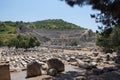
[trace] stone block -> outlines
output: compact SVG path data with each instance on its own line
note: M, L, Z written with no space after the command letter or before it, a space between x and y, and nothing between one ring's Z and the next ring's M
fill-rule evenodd
M0 80L11 80L10 73L9 64L7 63L0 63Z
M60 60L55 58L51 58L51 60L50 58L47 62L49 70L51 68L53 68L57 70L57 72L61 72L65 70L65 67L63 63L62 64L62 60L61 62Z
M32 62L28 64L27 65L27 74L26 78L34 77L37 76L41 75L41 64L40 64L35 61L33 62Z

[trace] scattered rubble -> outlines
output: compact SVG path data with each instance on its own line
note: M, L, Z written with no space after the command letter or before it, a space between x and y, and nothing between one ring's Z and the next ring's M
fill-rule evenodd
M26 70L30 69L27 67L30 66L29 64L30 62L32 67L32 65L34 65L32 68L33 70L36 67L36 71L35 69L36 75L39 74L39 75L46 74L44 75L48 74L55 77L55 79L57 75L61 76L64 73L58 74L58 72L63 72L65 68L65 65L69 65L74 66L78 68L78 72L82 70L85 70L81 73L85 73L85 75L81 76L82 77L78 76L73 80L79 80L79 78L85 80L89 77L87 76L91 76L92 78L101 75L115 71L118 71L120 69L119 58L115 52L111 53L105 53L107 54L98 51L92 50L86 51L86 50L82 52L83 51L79 51L81 50L74 52L76 51L70 51L72 52L65 50L57 49L42 47L38 47L40 48L35 48L30 50L18 49L19 50L13 49L7 49L2 50L1 54L1 60L0 62L3 62L8 61L10 65L10 71L14 72L17 71L22 71L28 69ZM42 65L38 67L34 64L32 64L32 63L34 60L37 64L41 64ZM38 70L41 73L37 73ZM91 80L92 79L87 79L89 80ZM59 80L59 78L57 77L58 79ZM85 77L86 79L84 79Z

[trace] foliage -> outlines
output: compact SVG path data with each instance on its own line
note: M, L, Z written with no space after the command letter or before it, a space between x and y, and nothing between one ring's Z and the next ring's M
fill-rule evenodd
M46 29L83 29L85 28L81 28L81 27L74 24L70 23L67 22L62 20L63 19L47 19L49 20L37 21L32 23L32 28L35 27L33 28Z
M40 45L40 43L36 37L34 36L30 36L32 35L26 36L20 35L18 34L22 32L17 31L17 27L23 25L24 25L23 27L35 28L40 29L83 29L85 28L81 28L81 27L71 23L66 22L60 19L50 19L46 20L33 22L28 22L18 21L14 22L10 21L6 21L2 22L0 20L0 46L8 46L10 47L15 46L17 48L28 48L38 46ZM24 31L24 28L23 29Z
M4 45L1 39L0 41L0 46L3 46Z
M101 30L99 31L97 31L97 45L98 45L106 49L106 48L110 49L113 48L115 50L119 50L120 48L120 37L119 39L120 31L120 23L119 25L120 21L120 0L62 0L60 1L64 1L69 5L73 7L75 5L83 6L84 5L88 5L92 6L93 11L94 9L100 11L100 12L95 14L91 14L91 17L94 18L95 18L96 23L101 23L104 24L100 27L97 27Z
M71 46L77 46L79 44L75 41L74 40L71 44Z
M0 42L1 42L0 46L7 46L7 42L11 39L16 37L16 34L0 34Z
M10 33L14 33L15 29L14 24L13 22L0 22L0 34L4 33L3 34L5 33L8 34Z
M16 36L16 34L14 34L15 30L16 29L14 25L15 25L15 23L10 21L6 21L4 22L0 22L0 46L6 46L8 41L12 38L15 38Z
M109 27L117 24L120 23L120 0L62 0L60 1L64 1L71 6L77 5L81 6L86 5L91 5L93 10L94 9L101 11L99 12L101 13L94 14L90 16L96 19L96 22L99 22L106 26L106 27L109 26Z
M120 34L120 27L118 26L116 26L113 30L113 31L110 36L111 43L112 47L116 50L120 50L120 36L119 38Z
M27 36L19 35L15 38L11 38L13 39L9 40L8 45L10 47L16 46L14 47L18 48L25 48L25 49L37 46L41 45L40 44L40 43L36 37L34 36Z
M116 51L120 50L120 36L119 38L120 33L120 29L119 25L112 28L108 28L104 29L100 28L102 29L100 30L98 34L97 32L98 37L97 35L97 40L96 44L99 46L103 47L103 49L111 50L109 49L118 50ZM102 32L100 32L100 31L101 31Z
M71 23L69 23L61 19L49 19L47 20L38 21L32 22L26 22L20 21L12 22L10 21L0 22L0 34L1 32L1 31L5 33L14 33L16 26L22 25L21 24L26 26L27 27L31 28L44 29L85 29L81 27Z

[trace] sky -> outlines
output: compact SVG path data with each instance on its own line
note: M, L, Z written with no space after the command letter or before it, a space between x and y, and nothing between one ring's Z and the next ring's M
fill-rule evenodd
M93 19L90 17L90 13L91 14L98 12L99 11L93 10L92 10L90 6L86 6L82 7L77 6L71 7L64 2L59 0L0 0L0 21L23 21L28 22L39 21L49 19L62 19L68 22L73 23L80 26L85 28L92 29L94 31L95 31L99 28L96 27L101 24L99 24L95 23L95 19Z

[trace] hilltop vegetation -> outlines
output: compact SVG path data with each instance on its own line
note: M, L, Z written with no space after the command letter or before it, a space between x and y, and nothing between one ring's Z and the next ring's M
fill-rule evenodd
M10 34L14 33L15 29L15 22L5 21L7 22L0 22L0 34Z
M15 30L15 23L13 22L7 21L5 22L0 22L0 46L8 45L7 44L7 43L11 38L15 38L17 34L14 34Z
M32 28L43 29L85 29L81 27L74 24L70 23L67 22L62 20L63 19L47 19L49 20L38 21L30 23L30 25L28 22L28 26Z

